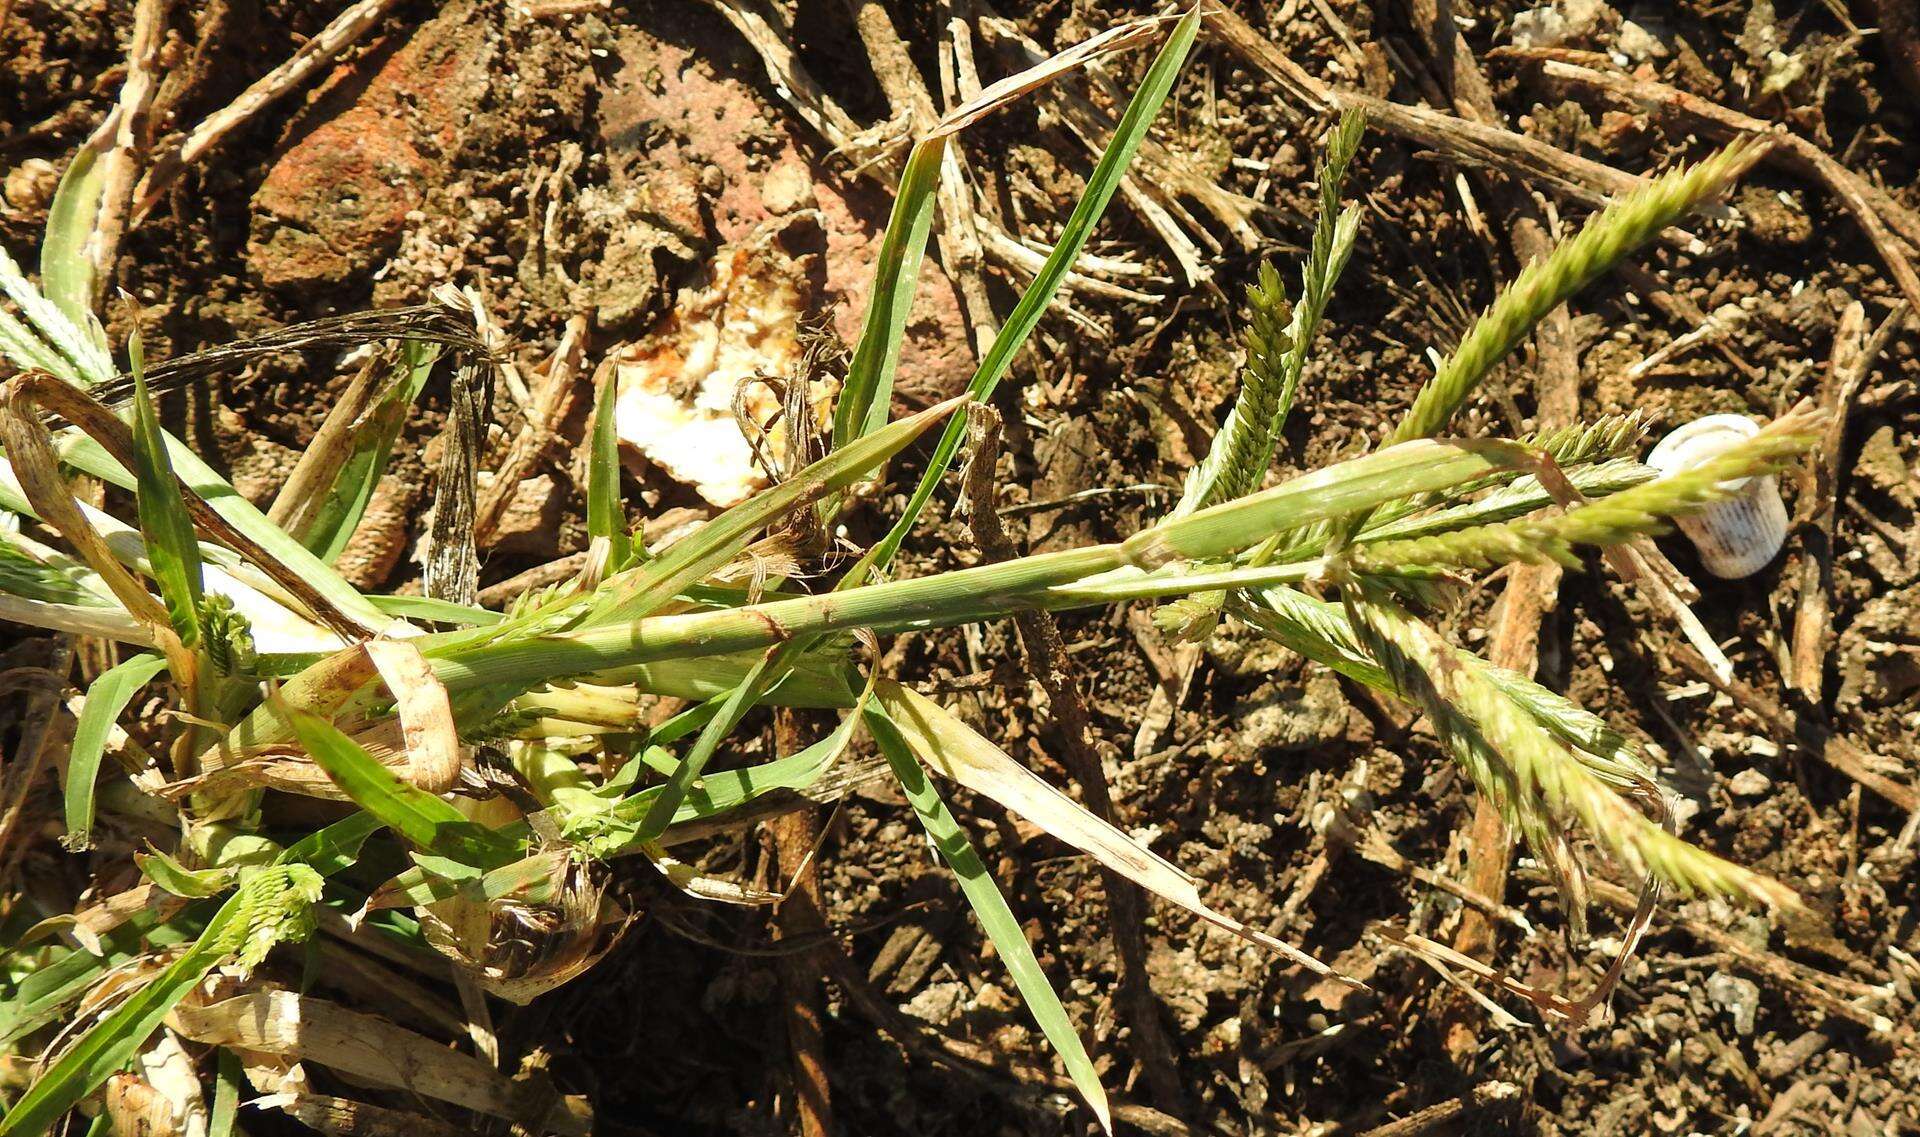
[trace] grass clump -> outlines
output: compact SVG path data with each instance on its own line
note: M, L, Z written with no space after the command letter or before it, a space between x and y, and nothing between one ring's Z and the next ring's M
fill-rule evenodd
M988 796L1175 904L1326 975L1333 969L1208 907L1192 878L1033 776L933 700L873 672L862 643L874 635L999 618L1016 611L1159 600L1162 627L1197 639L1228 618L1426 713L1461 766L1542 856L1572 872L1573 838L1583 833L1626 870L1681 889L1788 907L1784 888L1672 837L1648 815L1652 785L1625 739L1568 700L1449 644L1418 616L1444 572L1550 559L1577 564L1576 549L1617 543L1718 498L1726 481L1770 471L1811 443L1817 423L1793 414L1701 470L1661 479L1628 458L1641 424L1617 418L1510 442L1442 438L1451 416L1546 312L1731 182L1751 156L1736 147L1658 180L1610 208L1503 292L1422 390L1383 448L1262 489L1331 294L1356 242L1360 212L1339 197L1365 125L1350 114L1332 131L1320 176L1321 212L1293 301L1269 264L1248 296L1247 358L1238 399L1170 516L1122 541L905 580L885 573L962 444L964 403L988 399L1052 299L1177 76L1199 27L1196 13L1174 24L1052 254L982 361L965 397L892 420L890 395L945 137L1025 88L998 85L955 114L911 155L827 456L664 548L646 548L619 502L608 385L598 395L587 501L593 553L581 575L496 613L451 596L364 596L332 567L384 466L405 411L434 365L484 369L485 351L451 305L410 310L361 333L405 339L350 454L275 507L276 526L161 427L136 339L118 376L93 316L46 301L12 259L0 259L0 281L20 312L0 319L0 353L26 372L1 388L0 618L116 642L123 657L86 692L67 765L67 841L77 849L101 839L103 811L158 818L173 843L139 862L155 903L85 916L93 943L38 940L8 952L0 1042L53 1042L0 1125L0 1137L44 1132L146 1046L164 1017L217 967L256 968L274 943L300 940L323 910L444 956L481 990L523 1001L580 973L617 937L629 914L607 887L606 860L641 856L691 896L725 893L668 853L776 793L820 785L864 733L875 743L1066 1068L1103 1125L1109 1110L1093 1065L1002 893L939 788L943 779ZM730 584L759 539L799 516L834 523L857 487L938 426L943 433L901 516L826 592L801 592L782 579ZM731 732L757 706L832 708L840 723L817 743L758 766L712 769ZM469 1088L446 1100L531 1127L569 1131L577 1118ZM342 819L305 833L269 828L267 803L288 794L344 802ZM172 719L116 741L116 724L141 689L168 685ZM76 1010L117 968L171 954L111 1010ZM132 493L131 523L75 498L68 479L81 471ZM639 699L664 694L693 699L693 709L649 732L637 725ZM67 917L15 905L10 925ZM365 879L369 864L400 865L387 879Z

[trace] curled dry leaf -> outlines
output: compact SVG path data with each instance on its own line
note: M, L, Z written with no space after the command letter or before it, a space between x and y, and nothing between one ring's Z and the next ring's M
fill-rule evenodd
M577 861L561 851L528 859L531 864L545 863L547 879L512 895L490 899L459 896L418 909L424 935L430 944L472 975L487 992L520 1006L586 972L617 943L630 923L628 913L606 893L607 875L596 862Z
M360 644L394 698L407 766L407 781L433 794L450 790L458 779L462 763L459 740L447 692L418 648L406 641L379 639Z
M283 990L261 990L201 1007L180 1006L171 1017L181 1035L208 1045L243 1048L321 1065L353 1078L453 1104L472 1111L521 1123L539 1131L582 1136L589 1130L582 1119L552 1104L552 1095L535 1083L515 1082L473 1055L448 1049L433 1040L391 1024L380 1017L349 1011L333 1003Z
M365 640L328 658L285 686L281 696L290 705L327 717L338 715L340 728L408 783L434 794L444 793L456 784L465 763L448 695L417 647L405 640ZM293 793L337 799L343 796L324 771L302 755L296 743L284 737L283 719L269 706L263 706L197 759L207 775L225 775ZM374 719L364 697L354 698L377 676L393 699L394 717Z

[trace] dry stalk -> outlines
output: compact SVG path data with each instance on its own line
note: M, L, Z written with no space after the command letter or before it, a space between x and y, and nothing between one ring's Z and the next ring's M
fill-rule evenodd
M794 1058L793 1075L802 1137L827 1137L835 1131L826 1056L818 951L797 948L780 955L779 966L786 997L786 1015L789 1043ZM770 819L766 826L773 845L775 865L782 878L792 878L773 916L777 941L814 941L830 933L814 854L822 837L818 808L809 805ZM775 740L778 753L797 753L804 744L794 709L782 707L775 712Z
M1800 483L1804 541L1798 586L1800 600L1791 635L1792 686L1811 707L1821 705L1827 634L1831 623L1830 604L1835 506L1844 480L1846 433L1854 401L1891 335L1904 324L1910 309L1903 303L1871 333L1867 333L1865 308L1856 300L1844 311L1835 335L1829 372L1819 400L1828 421L1819 448L1808 454Z
M530 394L523 424L475 508L474 529L476 544L485 545L497 527L520 484L559 443L558 428L569 418L577 399L587 327L585 318L577 315L569 320L543 374Z
M91 262L95 307L106 296L119 246L125 232L139 174L149 146L152 108L159 83L160 54L165 41L171 0L141 0L136 7L126 74L118 103L85 148L99 154L100 198L86 252Z

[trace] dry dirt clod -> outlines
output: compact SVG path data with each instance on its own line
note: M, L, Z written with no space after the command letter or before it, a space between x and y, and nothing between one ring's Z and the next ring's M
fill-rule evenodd
M40 158L29 158L9 170L0 186L0 193L4 193L5 203L12 210L27 214L38 214L45 211L58 185L59 171L52 163Z
M567 496L551 475L539 474L520 481L514 488L486 545L495 552L530 557L550 557L557 554ZM478 479L483 494L492 483L491 476L483 473Z
M1238 742L1247 752L1254 754L1270 751L1286 752L1310 749L1340 739L1347 729L1348 711L1344 695L1331 673L1316 668L1303 683L1271 683L1263 686L1236 703L1234 717L1238 727Z

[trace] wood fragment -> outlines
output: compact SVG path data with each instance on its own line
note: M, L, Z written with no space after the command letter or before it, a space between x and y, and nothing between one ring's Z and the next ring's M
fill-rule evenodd
M451 406L441 435L442 448L436 479L432 519L425 547L423 590L430 597L471 605L477 596L478 566L474 524L477 468L487 420L490 388L482 369L472 357L463 357L454 373Z
M48 668L16 668L0 673L0 692L26 691L14 754L0 771L0 888L10 888L14 869L28 842L14 840L26 807L28 795L45 764L59 702L74 655L74 637L62 636L53 639Z
M1845 309L1836 330L1828 375L1821 388L1820 405L1827 419L1820 446L1808 454L1802 466L1800 484L1802 548L1798 587L1799 601L1791 636L1791 686L1811 708L1823 706L1823 679L1831 617L1830 613L1835 508L1845 476L1846 433L1853 405L1864 382L1893 331L1903 324L1910 309L1903 303L1869 336L1864 306L1856 300Z
M473 1131L436 1121L420 1114L386 1108L335 1096L290 1092L262 1095L248 1103L254 1107L279 1109L301 1124L319 1133L344 1137L463 1137Z

